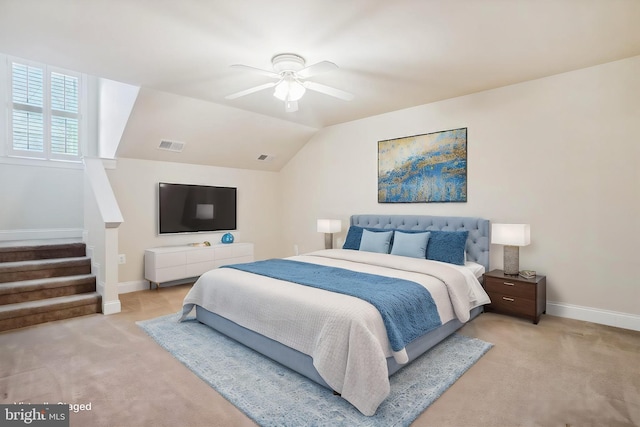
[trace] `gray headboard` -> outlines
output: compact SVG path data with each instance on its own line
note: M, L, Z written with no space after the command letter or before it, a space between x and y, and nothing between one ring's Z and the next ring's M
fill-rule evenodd
M467 230L469 233L466 244L467 259L485 266L485 271L489 272L490 226L490 220L474 217L431 216L419 215L378 215L368 214L366 215L351 215L350 225L372 228L418 230L437 230L450 231Z

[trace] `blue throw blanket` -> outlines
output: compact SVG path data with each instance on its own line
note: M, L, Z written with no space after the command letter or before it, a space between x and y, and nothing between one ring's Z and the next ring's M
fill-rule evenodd
M395 351L401 350L410 342L442 324L433 299L428 290L419 284L407 280L352 271L345 269L283 259L272 259L249 263L222 266L235 269L347 295L357 297L368 302L377 308L380 313L386 328L391 347Z

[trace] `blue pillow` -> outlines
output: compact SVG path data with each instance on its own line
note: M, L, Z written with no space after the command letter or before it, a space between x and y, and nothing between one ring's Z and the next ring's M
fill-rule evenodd
M468 235L468 231L441 231L431 230L426 253L426 258L432 260L445 262L460 265L464 265L466 243Z
M342 248L345 249L359 250L363 232L364 229L374 232L383 232L390 231L387 229L382 229L366 228L358 226L352 225L349 229Z
M359 250L362 251L374 252L388 254L391 238L393 234L393 231L379 232L374 232L364 229L362 235Z
M361 238L362 238L362 233L364 229L361 227L352 225L349 229L343 245L343 249L348 249L359 250Z
M426 258L426 251L430 234L429 232L411 233L396 230L394 233L393 243L392 247L391 254L396 255L418 258L422 259Z

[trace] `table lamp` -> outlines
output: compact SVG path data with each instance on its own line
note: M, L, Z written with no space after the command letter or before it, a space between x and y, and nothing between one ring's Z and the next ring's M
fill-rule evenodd
M317 219L317 231L320 232L325 233L325 249L333 249L333 233L341 231L341 220L329 219Z
M519 275L519 247L529 245L530 243L530 224L492 224L491 237L491 244L497 244L504 245L504 274L509 275Z

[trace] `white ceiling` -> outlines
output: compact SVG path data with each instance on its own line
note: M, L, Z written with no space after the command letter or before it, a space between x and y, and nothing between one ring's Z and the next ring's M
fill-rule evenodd
M218 165L210 145L221 144L240 127L245 139L268 141L252 154L267 150L285 162L307 141L314 129L625 58L640 55L640 0L296 0L0 0L0 52L140 86L144 89L207 101L219 105L202 108L215 110L219 124L228 116L233 119L221 128L194 123L191 132L165 130L164 138L194 142L193 146L209 145L188 161ZM340 69L312 78L318 82L354 93L355 100L347 102L309 91L299 103L299 112L287 113L269 89L234 100L226 100L224 96L272 80L268 77L230 68L233 63L271 70L271 56L285 52L298 53L310 64L325 60L336 63ZM157 152L138 153L128 140L119 155L154 158ZM277 169L282 166L253 166L246 162L227 160L226 166ZM277 119L282 124L276 125L271 119L257 120L255 113ZM286 154L279 155L283 142L291 145ZM139 132L129 129L124 134L143 138ZM133 115L149 116L150 112L140 113L136 104ZM227 146L228 157L234 158L234 146ZM238 157L246 155L247 147L238 150ZM141 128L149 124L130 124Z

